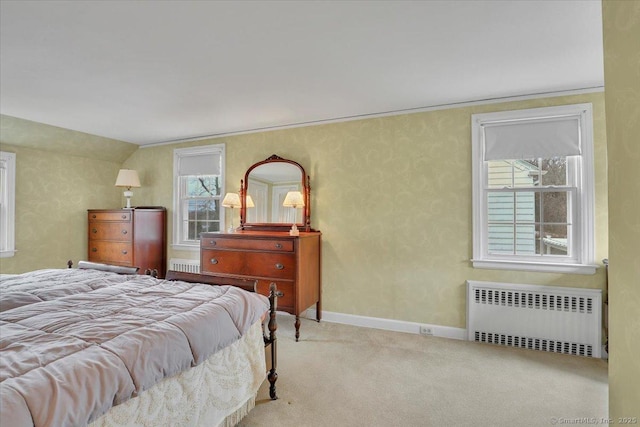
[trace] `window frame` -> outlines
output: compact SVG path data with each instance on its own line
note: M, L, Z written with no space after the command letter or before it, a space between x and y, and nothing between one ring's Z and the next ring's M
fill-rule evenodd
M500 269L583 274L594 274L597 267L595 263L595 197L593 147L592 105L587 103L559 106L476 114L472 115L472 168L473 252L472 262L474 268ZM567 156L568 181L566 187L555 187L561 191L566 188L575 187L575 196L572 202L570 216L566 220L573 221L572 232L567 242L571 245L572 256L534 255L511 255L489 254L488 245L488 192L495 190L488 187L488 177L489 161L484 160L484 125L503 123L516 120L552 121L562 116L576 116L579 124L581 154L577 156Z
M189 157L201 155L220 155L220 176L219 185L222 190L220 194L211 199L219 199L221 203L224 195L225 181L225 144L212 144L212 145L174 149L173 174L173 216L172 249L194 251L199 250L200 246L199 240L190 240L183 236L183 226L182 228L183 216L181 202L183 198L182 194L187 187L182 185L179 172L181 159L185 157ZM226 224L225 209L220 209L220 234L226 229Z
M5 179L1 180L3 185L0 194L1 199L0 204L0 258L5 258L12 257L16 254L15 243L15 198L16 154L8 152L0 151L0 160L3 164L4 174Z

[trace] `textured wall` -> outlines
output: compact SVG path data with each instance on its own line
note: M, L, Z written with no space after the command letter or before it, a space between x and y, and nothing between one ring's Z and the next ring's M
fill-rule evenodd
M596 165L597 261L607 256L607 208L606 143L603 92L582 95L460 108L273 131L140 149L124 164L140 171L143 187L136 190L135 204L154 204L168 206L172 215L172 149L179 147L226 143L227 191L237 191L246 168L274 153L302 164L311 176L312 196L312 226L323 232L323 308L328 311L465 328L465 283L467 279L604 288L604 275L601 269L594 275L569 275L473 269L470 264L472 245L470 117L473 113L587 102L593 102ZM169 247L169 256L197 258L197 253L174 252Z
M0 115L0 143L24 147L61 154L65 153L74 156L103 160L121 164L134 152L138 149L138 145L80 132L4 115Z
M0 115L0 150L16 153L16 253L14 257L0 259L1 272L6 273L16 273L42 268L64 267L68 258L73 260L86 259L86 210L92 208L114 208L123 206L122 191L113 186L120 166L130 155L138 149L137 145L13 117Z
M113 186L119 169L119 163L59 153L5 144L3 135L2 150L16 153L16 246L17 252L13 257L0 259L2 273L18 273L43 268L64 268L68 259L76 261L87 258L87 222L86 211L90 208L111 208L121 206L121 191Z
M605 62L606 108L609 166L610 279L610 348L609 391L610 416L617 425L619 417L640 417L640 233L640 1L603 1L604 56Z

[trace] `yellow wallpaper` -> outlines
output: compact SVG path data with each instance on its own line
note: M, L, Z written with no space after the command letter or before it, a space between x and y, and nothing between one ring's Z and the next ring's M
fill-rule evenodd
M16 248L18 252L13 257L0 259L0 272L5 273L18 273L43 268L65 268L68 258L76 262L87 257L87 222L86 211L90 208L111 208L121 206L121 191L113 186L120 165L117 163L28 148L4 143L4 135L1 150L16 153Z
M114 208L124 206L121 189L113 187L120 166L130 155L138 149L137 145L4 115L0 115L0 142L2 150L16 153L16 247L18 251L14 257L0 259L0 265L2 273L16 273L42 268L64 267L68 258L75 261L86 258L86 210L92 208Z
M607 126L609 162L610 284L610 347L609 392L610 416L617 425L620 417L640 417L640 259L640 136L640 1L603 1L603 17Z
M605 114L603 93L588 94L468 107L273 131L140 149L124 164L141 172L142 186L134 195L135 204L156 204L168 207L172 215L172 152L173 148L218 143L226 143L227 191L237 191L246 168L274 153L302 164L311 176L312 196L312 226L323 232L323 308L328 311L465 328L465 283L467 279L604 288L604 272L600 269L596 275L569 275L473 269L469 261L472 249L470 116L476 113L574 103L593 102L594 120L597 196L597 260L607 257L607 196ZM197 258L199 254L172 251L169 247L169 257Z
M138 149L137 145L129 143L71 130L26 120L0 114L0 131L1 143L57 153L114 162L120 164L126 160L132 153Z

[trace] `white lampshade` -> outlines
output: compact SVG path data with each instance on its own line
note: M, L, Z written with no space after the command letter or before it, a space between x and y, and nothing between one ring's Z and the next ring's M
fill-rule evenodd
M236 193L227 193L224 198L222 202L222 206L225 207L236 208L240 208L241 206L240 198L238 194Z
M250 195L247 195L246 198L245 203L245 207L247 208L251 208L255 207L255 205Z
M283 203L283 206L287 207L300 208L305 206L304 199L302 193L298 191L289 191L287 194Z
M120 187L125 187L129 189L133 187L140 187L140 181L137 173L135 170L127 169L120 169L116 181L115 186Z

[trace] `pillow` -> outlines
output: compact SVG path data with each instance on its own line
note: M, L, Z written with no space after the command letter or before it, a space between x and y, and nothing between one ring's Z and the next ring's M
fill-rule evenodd
M79 269L92 269L96 270L112 272L120 274L136 274L139 269L138 267L132 267L118 266L85 261L79 261L78 266Z

